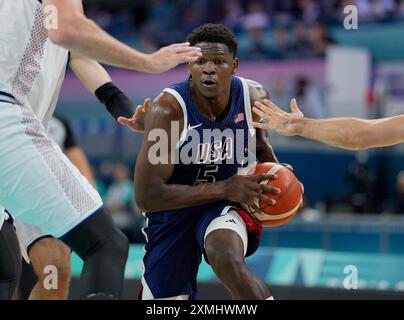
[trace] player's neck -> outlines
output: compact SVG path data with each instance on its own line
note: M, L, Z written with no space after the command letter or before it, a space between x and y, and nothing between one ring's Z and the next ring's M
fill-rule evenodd
M230 98L230 90L226 90L223 94L218 95L217 97L211 98L207 98L203 96L200 92L191 87L192 94L192 98L195 104L200 111L208 118L214 121L223 114L228 106Z

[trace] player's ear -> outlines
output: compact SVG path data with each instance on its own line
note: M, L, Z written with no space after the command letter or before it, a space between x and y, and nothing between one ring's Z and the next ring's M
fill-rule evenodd
M232 74L234 75L236 72L238 68L239 64L239 60L238 58L234 58L233 61L233 67Z

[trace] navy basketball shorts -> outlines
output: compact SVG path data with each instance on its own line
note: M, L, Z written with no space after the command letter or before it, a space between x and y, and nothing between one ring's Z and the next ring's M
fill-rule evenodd
M157 213L146 213L147 223L143 231L146 241L143 268L141 299L174 299L181 300L197 298L197 275L204 251L204 244L206 236L211 232L217 229L231 229L238 233L243 241L245 257L256 251L261 236L261 232L251 236L244 221L232 205L227 202L217 202L217 203Z

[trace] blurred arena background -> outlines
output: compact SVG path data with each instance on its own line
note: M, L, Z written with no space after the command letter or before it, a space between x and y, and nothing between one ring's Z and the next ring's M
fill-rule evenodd
M349 1L327 0L175 0L86 0L85 13L103 28L128 44L144 52L151 52L166 44L183 41L190 30L205 22L224 23L235 31L239 39L240 76L253 79L265 85L275 103L288 110L290 98L296 97L305 115L314 118L338 116L357 116L371 119L404 113L404 0L353 0ZM247 260L251 268L273 288L275 299L343 299L404 298L404 145L367 151L349 151L330 147L300 138L286 138L270 133L272 142L280 161L290 163L305 186L305 206L293 221L281 227L265 230L259 251ZM96 99L84 90L72 73L68 72L56 113L71 122L78 142L88 155L97 179L98 188L118 225L126 234L132 243L126 271L126 299L135 299L143 250L141 229L143 220L133 200L133 170L142 137L115 123ZM148 97L154 98L163 88L186 77L185 66L161 75L150 75L110 69L113 81L138 104ZM219 285L213 273L206 264L201 264L199 276L202 299L227 299L228 295ZM343 12L347 5L355 5L358 13L358 28L344 28L344 22L350 12ZM73 274L77 277L81 269L81 261L73 256ZM71 296L75 297L76 279L72 285ZM346 290L357 286L359 290Z

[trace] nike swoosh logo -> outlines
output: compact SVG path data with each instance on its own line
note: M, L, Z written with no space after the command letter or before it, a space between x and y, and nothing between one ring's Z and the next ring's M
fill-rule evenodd
M191 130L196 128L202 125L202 123L199 124L194 126L191 126L189 123L188 127L188 130Z

